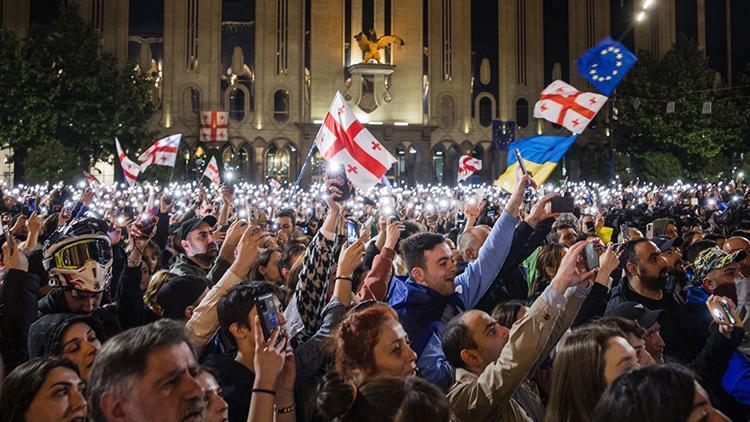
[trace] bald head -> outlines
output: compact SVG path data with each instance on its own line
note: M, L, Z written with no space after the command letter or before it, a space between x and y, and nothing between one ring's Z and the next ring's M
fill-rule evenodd
M491 228L485 225L479 225L468 230L461 234L458 239L458 248L463 257L464 261L469 262L476 260L479 254L479 250L486 240L489 235Z
M723 249L724 252L731 253L736 251L745 249L750 248L750 241L743 237L739 236L734 236L729 238L724 242Z

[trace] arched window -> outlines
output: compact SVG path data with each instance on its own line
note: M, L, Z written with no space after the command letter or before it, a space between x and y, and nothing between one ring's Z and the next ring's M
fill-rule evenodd
M482 97L479 102L479 122L481 126L485 127L489 127L492 123L492 104L491 100L487 97Z
M322 180L324 175L327 169L327 162L323 158L318 150L316 149L312 156L310 162L311 166L311 170L312 180L317 181Z
M270 145L267 151L265 159L266 177L275 177L278 181L289 180L290 162L290 158L288 149L279 149L274 145Z
M245 114L244 103L245 105L245 93L241 89L233 88L230 94L229 101L230 105L229 110L230 119L234 121L240 121L244 120Z
M289 95L287 91L283 90L277 90L274 94L274 118L277 122L282 123L288 121L289 117Z
M239 172L240 172L244 179L249 180L253 179L252 170L252 165L251 146L245 145L238 150L236 160Z
M225 166L229 165L230 166L232 165L235 158L235 155L231 145L227 145L224 149L222 153L222 162Z
M529 122L529 106L528 101L524 98L519 98L516 102L516 122L518 127L523 128L527 127Z
M433 156L434 182L442 185L445 181L445 150L439 145L434 148L433 152Z

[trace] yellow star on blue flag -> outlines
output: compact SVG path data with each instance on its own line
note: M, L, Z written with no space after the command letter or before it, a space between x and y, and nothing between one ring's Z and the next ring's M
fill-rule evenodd
M620 43L607 37L598 44L585 52L577 61L579 73L603 94L610 96L611 94L637 60L636 56L624 46Z

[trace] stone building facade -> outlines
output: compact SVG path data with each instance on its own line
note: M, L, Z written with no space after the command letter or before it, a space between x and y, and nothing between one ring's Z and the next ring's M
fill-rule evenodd
M483 160L483 168L475 181L492 181L504 170L506 155L492 146L492 119L517 123L516 139L537 134L566 134L562 130L532 116L533 105L546 83L561 77L580 89L591 89L575 71L575 59L600 39L616 32L625 33L641 2L629 0L69 0L102 33L102 47L124 65L135 65L157 77L162 109L149 125L164 135L181 132L184 140L179 162L188 174L196 171L196 160L213 153L225 167L256 183L269 176L290 180L297 176L336 91L341 91L361 121L398 159L388 175L396 183L455 183L459 157L467 153ZM638 25L625 42L629 47L664 54L676 40L675 7L679 0L657 0L645 24ZM592 152L608 151L609 119L607 108L567 156L566 168L573 180L586 174ZM3 26L24 36L40 0L0 0ZM200 111L229 111L229 142L209 145L199 142ZM381 51L382 65L363 64L363 55L353 36L369 31L400 36L405 45L394 44ZM691 0L697 4L698 37L705 45L704 0ZM320 176L325 165L314 155L306 179Z

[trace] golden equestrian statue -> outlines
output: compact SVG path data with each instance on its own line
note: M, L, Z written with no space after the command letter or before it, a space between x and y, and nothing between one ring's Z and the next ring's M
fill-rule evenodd
M366 36L363 31L354 36L361 50L365 53L364 60L366 62L373 62L380 63L381 61L380 50L385 48L390 44L398 42L402 47L405 43L400 37L393 35L384 35L378 38L374 30L371 29Z

